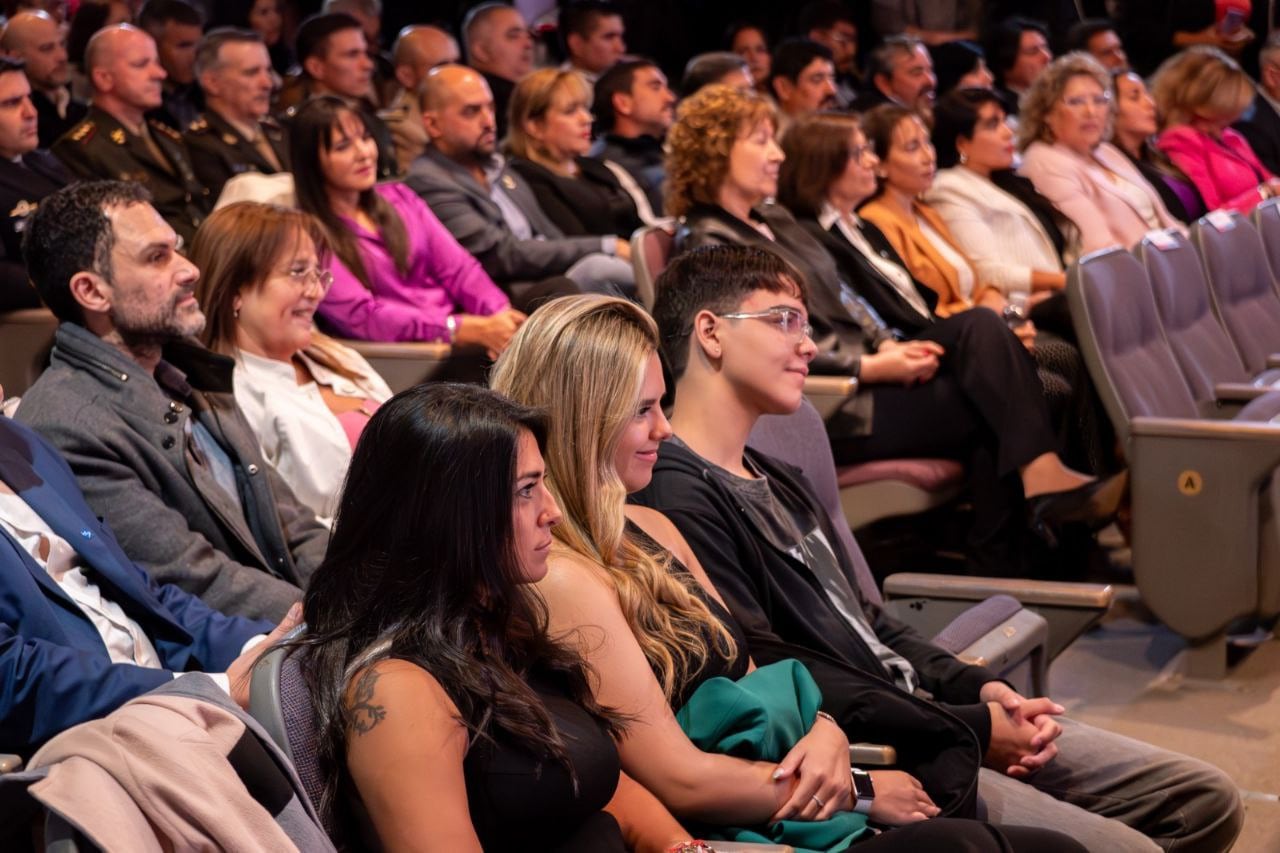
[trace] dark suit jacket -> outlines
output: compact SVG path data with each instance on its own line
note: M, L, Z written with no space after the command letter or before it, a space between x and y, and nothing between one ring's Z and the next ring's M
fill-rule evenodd
M37 307L41 303L29 280L21 253L22 234L39 201L69 183L69 177L59 161L47 152L36 150L23 155L21 164L0 159L0 311Z
M602 251L602 240L596 236L567 237L544 213L532 191L521 175L504 168L500 179L503 191L528 220L536 239L520 240L513 235L500 209L487 192L464 167L451 160L432 146L428 146L425 153L414 162L403 182L424 200L457 241L480 262L486 273L500 285L561 274L584 256Z
M1280 174L1280 115L1265 97L1259 94L1234 127L1244 136L1263 165L1274 174Z
M614 174L603 164L585 157L578 157L579 177L573 178L565 177L529 160L513 157L508 166L526 179L544 212L567 235L615 235L621 239L629 239L633 232L643 225L630 195L622 188Z
M158 584L123 552L110 527L90 510L68 465L51 445L33 431L9 419L0 416L0 478L59 535L76 549L86 574L141 627L154 646L165 669L152 669L111 662L96 628L75 603L8 533L0 527L0 684L0 751L30 755L41 743L72 725L105 715L128 700L172 680L172 672L225 670L252 636L271 630L271 623L224 616L175 586Z
M86 117L88 106L82 102L72 99L68 104L65 117L60 116L52 100L42 93L33 89L30 96L37 113L38 129L38 146L42 149L49 149L56 140Z
M129 133L117 119L103 110L91 106L86 118L53 145L52 151L76 177L88 180L114 179L140 182L150 190L155 208L174 229L189 244L196 230L212 206L209 190L199 183L192 168L186 146L176 130L153 119L147 122L150 135L168 162L158 161L143 138Z
M198 179L208 189L215 200L220 194L226 182L235 175L246 172L273 174L278 170L230 123L212 109L207 109L198 120L190 124L184 135L193 168ZM273 119L268 118L260 123L261 131L285 171L289 170L289 148L286 134L282 126Z

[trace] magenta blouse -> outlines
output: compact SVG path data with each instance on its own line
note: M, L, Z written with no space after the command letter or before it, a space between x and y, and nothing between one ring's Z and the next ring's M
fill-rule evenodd
M325 325L342 337L380 341L436 341L448 339L446 317L455 314L489 315L510 307L508 297L488 276L477 261L451 235L423 201L403 183L389 183L375 188L400 215L409 238L408 275L400 275L380 233L369 232L350 219L343 220L358 240L363 262L372 284L368 289L337 257L331 257L332 288L317 310Z

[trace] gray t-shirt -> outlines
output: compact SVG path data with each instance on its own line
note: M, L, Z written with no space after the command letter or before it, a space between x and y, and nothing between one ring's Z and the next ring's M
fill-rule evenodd
M918 677L911 663L879 640L862 609L861 603L850 580L841 569L833 547L807 506L788 500L776 490L768 479L745 459L745 465L756 477L746 478L740 477L703 459L712 474L738 497L751 522L773 546L803 564L817 579L833 609L855 630L880 661L886 673L900 688L913 693L919 684ZM692 452L677 436L670 439Z

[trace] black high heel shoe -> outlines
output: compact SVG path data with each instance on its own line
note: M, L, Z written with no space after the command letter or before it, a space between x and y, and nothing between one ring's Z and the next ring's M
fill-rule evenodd
M1028 520L1030 528L1052 548L1057 545L1057 529L1066 523L1083 523L1095 528L1103 526L1114 517L1127 490L1128 474L1127 470L1105 479L1099 479L1074 489L1041 494L1026 500Z

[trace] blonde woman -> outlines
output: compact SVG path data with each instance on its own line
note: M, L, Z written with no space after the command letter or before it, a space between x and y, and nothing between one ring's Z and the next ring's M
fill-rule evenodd
M667 518L654 510L624 504L625 495L648 485L660 443L672 434L659 404L664 391L656 325L642 309L624 300L597 295L557 299L532 316L494 367L493 388L517 401L551 412L546 451L549 487L562 511L545 577L536 584L549 609L552 634L575 633L594 672L596 700L634 720L618 747L624 771L654 793L675 815L711 823L762 822L770 817L823 818L852 805L846 737L831 716L820 715L777 767L699 751L685 737L672 714L699 684L713 676L740 677L751 667L745 636L769 632L768 626L738 626L688 545ZM989 825L935 817L941 811L918 781L904 771L874 772L875 795L869 816L873 822L907 827L857 842L856 849L986 849L1000 834ZM870 726L875 716L864 695L895 689L848 672L846 684L858 684L839 699ZM838 667L827 664L824 707ZM904 716L897 716L892 725L901 732ZM1055 835L1025 849L1040 849ZM918 756L922 740L909 751Z
M1258 95L1256 86L1236 61L1217 48L1203 45L1189 48L1163 62L1153 79L1152 92L1163 127L1155 145L1193 182L1209 210L1222 208L1247 212L1263 200L1273 197L1280 188L1280 180L1260 162L1246 138L1232 127Z
M617 173L604 162L586 157L591 141L593 88L575 71L550 68L532 72L518 83L511 97L506 151L511 156L510 167L526 179L544 212L567 236L612 234L624 240L643 224L632 197L619 181Z

